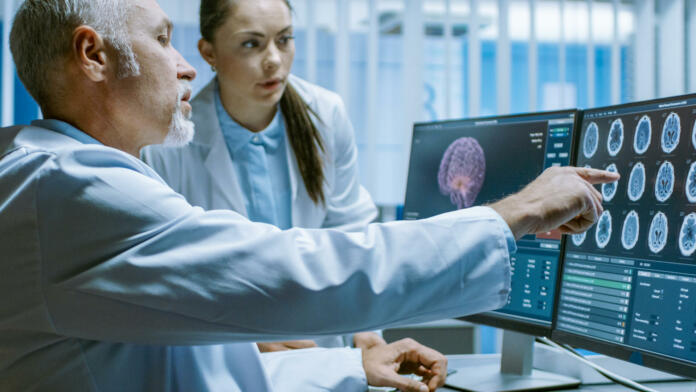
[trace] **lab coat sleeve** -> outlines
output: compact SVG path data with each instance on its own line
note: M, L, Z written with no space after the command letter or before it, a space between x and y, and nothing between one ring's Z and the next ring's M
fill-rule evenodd
M95 340L150 344L189 345L247 341L266 341L341 334L399 324L459 316L498 308L505 303L510 287L509 249L505 239L510 229L492 209L482 207L463 210L421 221L370 225L364 232L350 233L338 230L296 229L282 231L273 226L252 222L229 210L206 211L189 205L183 197L164 184L145 163L116 150L99 146L86 146L50 159L42 166L36 192L37 239L40 245L41 291L55 332L64 336Z
M342 348L311 348L313 349L293 350L261 354L263 364L274 386L279 390L291 392L317 392L322 391L363 392L367 390L367 380L362 364L362 353L360 349Z
M326 201L327 212L322 226L350 231L362 230L377 217L377 209L366 189L359 182L358 162L357 151L353 128L342 101L338 96L331 98L335 100L333 116L328 134L333 137L333 152L325 159L332 159L334 164L333 183Z

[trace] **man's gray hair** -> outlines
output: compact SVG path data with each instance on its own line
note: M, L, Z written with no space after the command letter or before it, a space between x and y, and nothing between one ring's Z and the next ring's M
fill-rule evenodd
M139 67L133 52L126 25L128 14L131 7L130 0L25 0L15 16L10 37L10 45L19 78L41 107L48 105L52 95L54 72L61 72L61 62L71 51L73 30L82 25L90 26L101 35L107 45L111 45L118 54L118 62L117 77L123 78L139 74Z

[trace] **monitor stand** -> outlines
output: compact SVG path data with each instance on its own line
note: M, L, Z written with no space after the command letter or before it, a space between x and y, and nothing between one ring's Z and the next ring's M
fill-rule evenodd
M533 369L534 337L532 336L505 330L503 336L503 345L500 365L473 366L460 369L455 373L447 377L446 386L473 392L505 392L528 391L543 391L575 387L581 384L579 380L556 374Z

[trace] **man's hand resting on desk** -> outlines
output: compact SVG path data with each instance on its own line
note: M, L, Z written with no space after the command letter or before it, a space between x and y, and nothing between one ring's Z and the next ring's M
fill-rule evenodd
M389 344L378 345L362 350L363 362L368 384L372 386L397 388L404 392L431 392L444 385L447 373L447 360L445 356L408 338ZM403 374L415 374L422 377L422 382L400 375Z
M619 181L619 174L596 169L568 167L552 167L543 172L540 176L518 193L490 205L508 224L516 239L520 239L523 235L550 231L558 228L562 233L582 233L594 224L603 211L601 193L592 185Z

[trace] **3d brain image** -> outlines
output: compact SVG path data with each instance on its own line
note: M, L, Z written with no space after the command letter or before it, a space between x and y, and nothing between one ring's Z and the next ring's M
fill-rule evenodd
M618 187L618 182L612 182L614 183L603 184L601 188L604 201L607 202L611 201L614 197L617 191ZM608 171L614 173L618 171L615 164L611 164L605 169Z
M671 162L665 161L659 168L655 184L655 193L656 199L660 202L664 202L669 199L672 194L674 188L675 176L674 171L674 167Z
M666 153L670 153L674 151L678 145L680 137L681 130L680 117L676 113L672 112L668 116L663 127L661 139L661 144L662 150Z
M607 143L607 149L610 156L616 156L619 152L623 144L624 136L624 126L622 120L619 118L612 122Z
M686 182L685 187L687 198L690 203L696 203L696 162L691 164L688 174Z
M581 246L584 242L586 238L587 233L585 232L583 232L583 233L571 235L571 239L573 244L576 246Z
M486 165L484 152L481 146L474 138L468 137L464 137L456 140L447 148L441 161L438 173L438 180L440 192L445 196L449 196L452 203L459 209L471 207L474 203L483 184L485 176Z
M596 152L599 142L599 132L597 124L593 122L589 124L586 130L583 141L583 153L586 158L592 158Z
M595 234L595 238L598 248L605 248L609 242L612 232L612 218L610 212L607 210L605 210L600 217L597 223Z
M636 131L634 137L634 151L638 154L642 154L646 152L650 144L651 140L652 133L651 120L648 115L644 115L640 120L636 128Z
M636 211L632 210L626 217L623 225L621 242L623 247L627 250L633 249L638 241L639 231L639 217Z
M685 217L680 231L679 240L679 247L682 254L687 257L692 255L696 249L696 213L691 213Z
M658 253L663 250L667 242L668 234L668 223L666 215L662 212L658 212L653 218L649 230L648 242L649 248L653 253Z
M642 196L644 192L645 186L645 181L646 177L645 168L643 164L639 162L632 168L629 179L628 184L628 189L627 191L629 199L634 202L639 200Z

